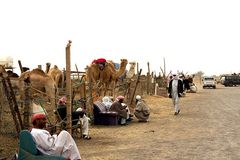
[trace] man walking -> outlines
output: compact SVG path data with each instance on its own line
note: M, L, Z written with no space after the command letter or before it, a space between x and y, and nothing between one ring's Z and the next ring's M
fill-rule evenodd
M180 113L179 100L183 93L183 83L178 77L176 74L173 74L173 77L169 84L168 92L169 96L169 98L172 98L173 106L174 104L175 111L174 115L178 115Z

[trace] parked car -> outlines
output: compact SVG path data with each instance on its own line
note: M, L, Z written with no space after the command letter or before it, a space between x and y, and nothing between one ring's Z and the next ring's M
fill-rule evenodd
M204 90L206 88L212 88L216 89L216 79L214 77L210 76L206 76L202 78L203 86Z

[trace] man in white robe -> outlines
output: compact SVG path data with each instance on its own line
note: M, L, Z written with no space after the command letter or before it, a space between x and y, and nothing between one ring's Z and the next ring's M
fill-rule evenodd
M173 74L173 79L170 81L168 90L169 98L172 98L172 100L174 107L175 111L174 115L178 115L180 111L179 102L179 98L182 96L183 92L183 83L178 77L176 74Z
M42 113L37 113L32 116L32 121L33 127L31 131L31 133L36 143L38 150L44 154L49 155L62 156L67 159L74 160L80 160L81 158L79 151L75 142L71 135L66 131L64 131L64 130L57 134L51 135L50 132L45 129L46 127L47 120L46 119L46 115Z
M81 123L82 125L82 135L84 140L89 140L92 138L89 135L89 124L90 118L88 117L87 116L84 110L80 107L75 110L77 111L73 111L72 114L79 115L79 121L77 122L78 124ZM66 109L66 106L67 100L66 96L61 97L58 102L58 106L59 110L61 108L63 112L64 109L66 114L67 107ZM64 118L65 120L66 116L65 114L63 120Z

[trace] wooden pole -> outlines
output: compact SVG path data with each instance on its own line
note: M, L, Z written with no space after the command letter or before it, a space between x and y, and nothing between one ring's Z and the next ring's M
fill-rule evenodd
M80 81L82 82L81 83L83 82L83 84L82 84L84 89L84 101L85 99L84 104L84 110L86 110L86 85L85 81Z
M164 64L164 70L163 77L165 80L166 76L166 67L165 58L163 58Z
M30 84L28 83L24 83L24 106L23 121L24 129L29 129L30 125L29 126L30 120L29 122L30 110L30 100L31 102L30 95Z
M147 64L148 68L147 77L147 94L150 94L150 66L148 61Z
M139 63L137 61L137 74L139 74Z
M14 105L12 99L12 97L9 91L6 80L5 81L6 76L5 78L4 76L1 72L0 74L1 79L2 77L2 82L5 93L8 100L10 110L11 110L13 121L14 121L17 133L19 134L21 129L20 127L21 127L18 120L17 121L17 116L15 111L14 109Z
M75 66L77 73L78 81L80 78L80 76L78 70L77 64L75 64Z
M133 93L131 98L130 105L132 104L135 94L137 86L138 86L139 80L142 70L141 68L137 77L136 85L135 85Z
M2 86L2 83L0 83L0 132L2 130L3 118L3 113L4 109L3 111L4 102L3 92L4 93ZM1 78L0 81L2 81Z
M72 41L71 43L70 39L66 47L66 91L67 105L66 103L67 107L67 128L68 132L72 135L72 122L71 124L72 120L72 101L71 103L72 98L71 81L71 63L70 58L71 60L70 49Z
M95 97L93 96L96 96L95 92L96 94L96 89L94 92L93 87L93 83L90 77L90 80L88 84L89 90L89 97L90 95L89 103L87 104L89 104L87 108L87 112L89 113L89 116L94 118L93 115L93 111L92 107L94 102Z
M18 62L20 69L21 73L25 72L23 70L23 68L20 60L18 60Z

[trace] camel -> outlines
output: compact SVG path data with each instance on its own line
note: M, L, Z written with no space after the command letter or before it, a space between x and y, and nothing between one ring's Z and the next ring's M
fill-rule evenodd
M99 70L98 64L94 63L87 67L87 80L94 83L94 84L98 83L98 80L101 83L103 83L104 89L104 95L105 95L107 91L109 86L113 83L113 89L115 88L116 82L117 82L119 77L123 75L125 72L126 66L128 63L127 59L121 59L120 68L117 70L116 70L114 65L111 61L107 61L105 67L101 70L100 68Z
M136 74L135 73L136 62L129 62L130 66L130 68L126 75L126 78L129 79L134 78L132 77Z
M24 88L25 84L24 82L28 82L33 90L31 91L35 92L36 91L45 92L48 97L50 98L50 102L52 107L55 108L56 102L57 89L56 85L54 81L49 75L45 74L42 70L37 68L38 69L34 69L31 71L27 71L22 73L18 79L19 81L19 90L21 99L23 98L25 87Z
M57 86L57 87L62 88L63 88L64 82L64 75L62 71L55 65L54 66L54 67L50 69L49 70L47 73L47 75L51 77L55 82Z

